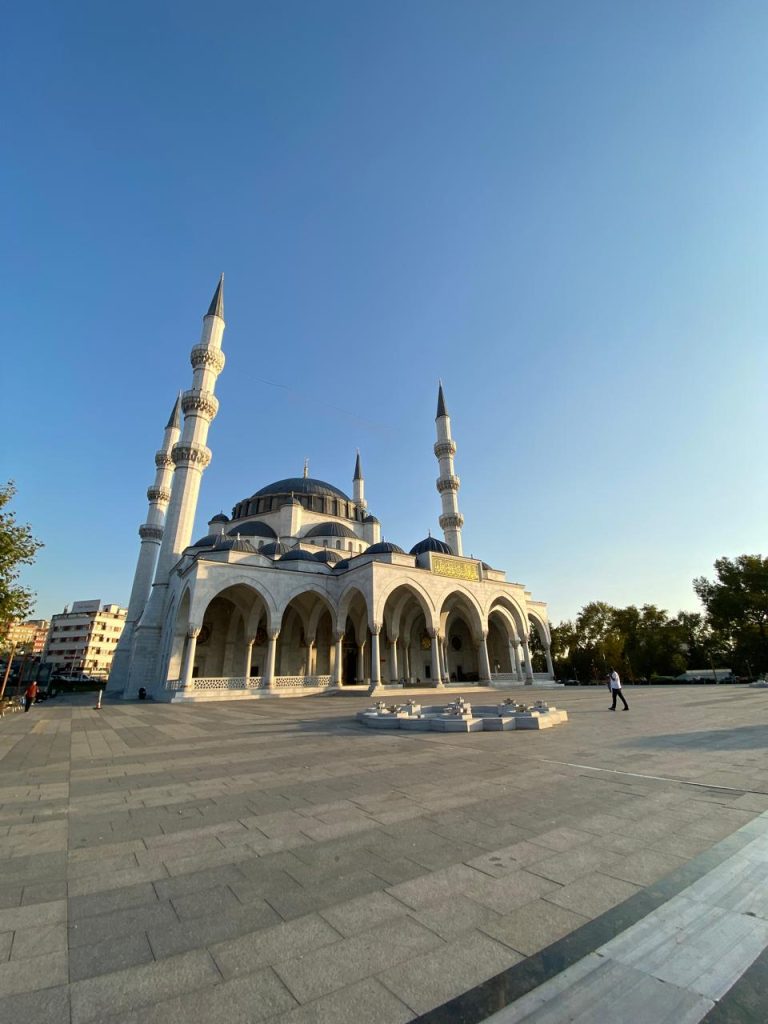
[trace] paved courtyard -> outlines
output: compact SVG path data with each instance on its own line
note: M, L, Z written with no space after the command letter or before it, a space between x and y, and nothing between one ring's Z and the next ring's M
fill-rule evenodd
M568 941L646 898L666 899L659 881L684 872L768 809L768 692L731 687L627 688L631 711L610 713L604 689L573 689L545 694L570 713L569 724L543 732L455 734L369 732L354 722L354 713L370 701L361 697L309 698L187 706L107 703L98 713L86 697L76 703L50 702L0 720L0 1021L16 1024L157 1024L271 1021L287 1024L399 1024L424 1015L425 1021L483 1019L470 998L444 1006L496 976L515 978ZM486 1007L501 1009L510 997L486 993Z

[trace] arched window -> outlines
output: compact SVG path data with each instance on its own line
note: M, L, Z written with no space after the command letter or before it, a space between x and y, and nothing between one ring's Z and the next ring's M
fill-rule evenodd
M341 542L342 541L338 540L336 542L336 550L341 549Z

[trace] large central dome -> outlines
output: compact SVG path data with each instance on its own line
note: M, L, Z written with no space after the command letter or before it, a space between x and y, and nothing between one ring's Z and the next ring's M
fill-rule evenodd
M350 501L349 497L342 491L333 485L324 481L309 477L294 477L280 480L265 486L253 494L253 498L268 496L301 494L340 498L346 501Z

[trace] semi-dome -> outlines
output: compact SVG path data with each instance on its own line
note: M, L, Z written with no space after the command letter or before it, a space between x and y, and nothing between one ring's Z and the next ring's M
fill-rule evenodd
M277 541L263 546L259 553L270 557L274 559L281 557L288 549L281 542Z
M249 553L256 553L256 549L252 543L248 540L239 536L223 535L219 535L216 540L212 550L232 550Z
M363 519L364 523L376 524L380 524L380 521L373 515L369 513Z
M334 563L339 562L342 558L341 554L335 550L328 549L314 553L312 557L316 560L323 563Z
M338 488L327 482L309 477L293 477L276 481L263 487L252 495L253 498L268 496L299 494L333 497L340 498L346 501L350 500L346 494Z
M410 551L410 555L418 555L429 551L437 553L452 555L452 551L448 544L430 535L416 544Z
M336 571L344 571L350 568L350 559L343 559L333 566L334 573Z
M193 548L210 548L214 546L218 536L217 534L210 534L193 543L191 546Z
M220 513L216 515L209 521L209 525L215 523L223 523L225 524L231 522L228 516L222 512Z
M312 527L304 536L304 538L321 537L327 537L350 538L357 539L357 535L348 527L342 523L332 522L318 524Z
M277 535L273 528L261 521L249 521L241 524L229 531L229 535L233 536L237 534L244 537L253 536L276 539Z
M382 541L367 548L364 554L375 554L394 553L405 554L404 550L397 545L390 542Z
M281 556L280 561L314 561L316 560L313 554L302 549L291 549Z

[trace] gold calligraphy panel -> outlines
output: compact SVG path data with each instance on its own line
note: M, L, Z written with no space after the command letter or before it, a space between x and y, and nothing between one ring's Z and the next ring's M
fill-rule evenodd
M433 555L431 562L432 571L437 575L469 581L480 581L479 565L475 562L456 559Z

